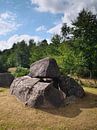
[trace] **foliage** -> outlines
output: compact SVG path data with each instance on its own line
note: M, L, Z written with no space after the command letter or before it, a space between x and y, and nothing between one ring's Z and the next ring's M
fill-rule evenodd
M56 46L59 46L62 40L62 37L60 35L56 34L52 37L51 42L52 44Z
M74 36L74 43L73 41L74 50L78 52L81 52L86 61L86 62L85 66L90 73L90 77L94 76L93 75L93 73L94 69L97 73L97 66L96 68L97 64L96 60L97 58L97 18L95 14L94 14L90 11L83 9L79 14L75 21L73 22L74 28L73 34Z
M15 77L19 77L27 75L29 73L29 69L28 68L18 67L17 67L16 71L13 73L12 73Z
M0 55L0 73L5 72L7 71L8 67L7 63L6 65L7 53L4 52L4 53Z
M8 68L13 67L17 67L19 66L25 68L29 68L30 65L34 62L41 59L46 57L50 57L55 58L59 66L62 73L69 74L77 75L81 76L90 77L90 78L93 76L97 77L97 18L95 14L94 14L90 11L83 9L78 15L78 16L72 23L72 27L70 27L66 24L68 23L63 23L63 25L61 29L61 33L60 35L56 34L52 36L50 45L47 41L46 39L45 39L37 43L33 40L34 39L29 40L29 44L28 44L24 41L19 42L14 44L12 48L8 50L0 51L0 72L4 72L7 71ZM18 71L17 71L18 73L20 72Z
M71 33L71 29L68 25L67 27L67 23L64 23L61 29L61 31L63 38L65 41L69 39L70 31Z

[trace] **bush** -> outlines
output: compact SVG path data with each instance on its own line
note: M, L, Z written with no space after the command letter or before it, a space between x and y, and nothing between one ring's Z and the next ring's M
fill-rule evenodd
M19 77L27 75L29 73L29 69L28 68L18 67L17 67L16 71L12 74L16 77Z
M8 68L6 64L2 62L1 57L0 60L0 73L8 72L7 71Z

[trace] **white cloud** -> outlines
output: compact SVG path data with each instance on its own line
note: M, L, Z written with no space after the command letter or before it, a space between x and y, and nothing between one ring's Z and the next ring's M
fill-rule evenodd
M94 11L97 11L97 0L88 0L90 1L86 0L70 0L72 1L68 0L31 0L32 4L34 4L37 6L34 8L41 12L45 12L56 13L65 13L69 12L68 13L72 11L76 13L77 13L84 8L86 8L90 9ZM75 12L76 11L78 12Z
M11 37L6 41L0 41L0 50L9 49L11 48L13 44L19 42L23 40L27 43L28 43L30 39L33 39L37 42L43 39L41 39L41 38L37 36L32 36L28 35L24 34L26 35L14 35Z
M86 0L31 0L32 4L35 4L36 5L35 9L38 11L42 12L46 12L55 13L55 14L60 13L64 15L60 20L60 23L52 28L48 30L50 31L47 32L52 33L52 32L55 33L60 32L60 28L58 27L61 27L60 24L62 25L63 22L68 23L66 24L71 25L71 20L74 20L80 11L84 8L91 10L95 13L97 13L97 0L88 0L90 1Z
M16 15L11 12L3 12L5 13L0 13L0 35L5 35L10 32L16 30L20 25L21 24L17 24L16 21Z
M60 31L60 30L62 26L61 22L60 24L57 25L48 30L47 32L51 34L59 34L59 36L61 32Z
M32 4L35 4L36 5L35 9L41 12L47 12L56 13L60 13L64 11L64 7L65 9L68 4L68 1L66 0L31 0Z
M40 26L35 30L38 32L42 31L46 31L47 30L45 26L43 25L41 26Z

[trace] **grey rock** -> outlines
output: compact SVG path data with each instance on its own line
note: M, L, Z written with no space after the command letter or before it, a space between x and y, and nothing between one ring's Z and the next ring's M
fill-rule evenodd
M14 79L14 76L12 74L8 73L0 73L0 87L9 87Z
M46 101L50 103L49 104L54 106L57 107L61 106L64 102L64 98L65 100L63 93L57 89L53 87L53 82L40 82L40 79L38 78L32 78L28 76L23 76L25 77L17 78L15 79L12 84L10 88L10 91L12 95L14 95L28 106L37 108L38 107L44 106Z
M47 91L45 93L46 100L50 102L53 106L58 107L62 106L64 104L64 100L66 97L66 95L60 90L59 90L52 86L49 90L48 88Z
M16 96L20 101L24 102L24 104L28 106L37 108L42 107L58 107L70 104L75 102L76 97L82 98L85 94L85 93L82 87L72 78L68 76L64 76L60 75L59 69L57 64L55 60L50 58L46 58L33 63L30 67L30 72L28 76L25 76L14 79L10 87L10 92L11 94Z
M52 83L49 83L39 82L33 86L33 90L29 99L26 103L26 105L30 106L31 107L38 107L42 105L43 105L44 101L45 96L44 98L44 96L46 89L50 88L52 85Z
M32 77L36 77L49 78L53 78L61 76L60 75L59 69L57 64L55 60L51 58L45 58L43 59L38 61L34 63L30 66L30 74L28 74Z
M24 102L26 102L29 98L31 94L33 87L40 79L36 78L32 78L28 76L22 76L24 77L20 77L15 79L14 80L11 85L10 88L10 92L13 96L14 95L19 99Z
M65 102L64 100L65 105L67 105L72 104L76 102L76 97L72 95L73 96L66 97Z
M60 89L67 95L65 96L72 96L73 95L80 98L84 97L85 95L84 89L72 78L68 76L61 76L59 82Z

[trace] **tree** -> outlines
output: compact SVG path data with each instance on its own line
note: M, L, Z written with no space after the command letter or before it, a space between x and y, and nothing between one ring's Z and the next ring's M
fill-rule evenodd
M74 23L72 23L74 27L73 33L74 39L73 46L76 52L77 53L82 52L83 57L85 58L86 62L85 66L86 66L90 74L90 78L92 78L94 70L97 71L97 60L96 62L97 56L97 18L95 14L94 14L90 11L83 9L79 14L75 21L72 22Z
M51 41L53 45L58 46L60 45L62 38L60 35L56 34L52 37Z
M45 39L41 41L40 44L42 46L47 46L48 44L47 40Z
M34 40L32 39L30 39L29 42L29 49L30 49L34 46L36 46L36 44Z
M5 72L7 72L8 66L6 62L7 56L7 55L2 53L0 56L0 73Z
M63 23L63 25L61 29L62 36L64 40L65 41L70 39L69 35L71 34L71 29L73 29L66 25L68 24L64 23Z
M15 47L14 54L15 52L16 66L18 66L25 67L25 68L29 67L29 54L30 56L29 51L29 47L27 45L24 40L22 41L17 43Z

